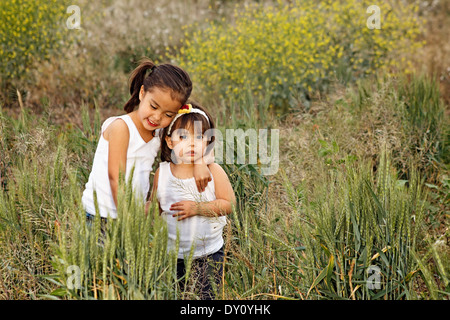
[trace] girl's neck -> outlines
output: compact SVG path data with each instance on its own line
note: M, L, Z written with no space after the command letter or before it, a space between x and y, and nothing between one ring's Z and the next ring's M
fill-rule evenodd
M194 175L194 164L188 164L184 163L176 164L170 162L170 167L173 175L177 178L181 179L185 179L192 178Z
M142 139L147 143L151 140L153 139L155 132L153 131L146 130L142 124L137 117L137 112L136 110L128 114L128 117L129 115L135 125Z

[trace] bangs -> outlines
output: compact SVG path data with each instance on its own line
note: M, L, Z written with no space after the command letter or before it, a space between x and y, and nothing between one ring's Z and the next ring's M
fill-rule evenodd
M177 120L173 123L170 134L168 134L168 128L170 127L166 127L160 132L161 144L161 153L160 155L161 161L167 161L171 162L171 154L172 150L169 148L165 139L168 135L170 137L175 130L180 129L185 129L190 131L191 127L195 130L199 130L203 136L206 131L208 140L206 150L207 155L214 147L215 137L215 127L214 122L209 113L203 109L193 104L193 108L198 108L207 114L209 121L202 114L196 113L187 113L177 118ZM200 132L194 132L195 134Z

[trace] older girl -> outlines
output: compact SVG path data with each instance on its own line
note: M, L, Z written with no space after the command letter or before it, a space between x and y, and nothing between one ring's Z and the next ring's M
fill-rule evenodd
M109 118L102 125L100 138L94 158L92 169L82 197L82 201L89 221L98 213L103 219L116 217L117 196L120 172L124 174L126 182L134 167L132 183L135 193L145 201L149 190L149 177L153 164L161 145L159 131L169 125L182 105L184 105L192 90L192 84L189 75L179 67L169 64L155 65L151 60L144 58L130 76L130 91L131 97L123 109L128 113L124 115ZM211 178L206 165L195 165L194 174L198 188L201 192Z

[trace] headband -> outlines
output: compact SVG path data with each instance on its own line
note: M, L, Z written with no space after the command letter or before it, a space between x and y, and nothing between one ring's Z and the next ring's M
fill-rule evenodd
M197 113L202 115L207 119L208 123L210 123L209 119L205 112L197 108L193 108L191 104L184 104L179 110L177 114L172 121L169 126L167 133L167 135L170 135L172 127L176 120L184 114L193 113Z

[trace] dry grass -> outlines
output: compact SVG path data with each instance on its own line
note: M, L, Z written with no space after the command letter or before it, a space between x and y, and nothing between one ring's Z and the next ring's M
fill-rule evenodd
M439 79L441 92L444 100L449 107L450 103L450 35L448 31L450 27L450 1L439 0L441 1L422 1L422 13L427 19L427 24L425 27L423 40L426 40L426 45L419 50L417 55L413 57L416 70L424 72L428 74L433 74Z

